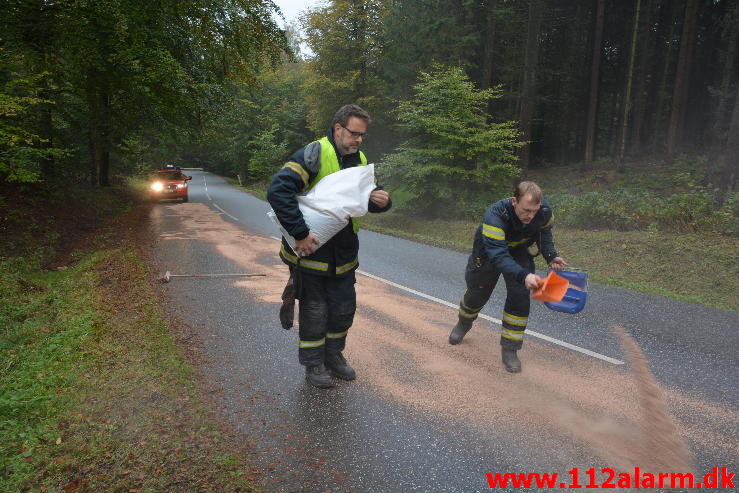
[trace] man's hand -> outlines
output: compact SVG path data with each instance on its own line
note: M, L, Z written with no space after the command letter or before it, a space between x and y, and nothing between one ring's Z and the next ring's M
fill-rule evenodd
M562 257L555 257L549 264L550 267L555 270L561 270L566 266L568 265L564 260Z
M314 236L310 232L304 239L300 240L296 240L295 247L295 251L298 256L303 257L311 255L317 249L320 244L319 240Z
M373 190L370 195L370 201L379 207L384 208L388 204L389 200L389 195L387 191L381 190Z
M543 280L538 275L531 273L532 274L528 274L525 278L525 287L529 290L533 290L539 287L539 283Z

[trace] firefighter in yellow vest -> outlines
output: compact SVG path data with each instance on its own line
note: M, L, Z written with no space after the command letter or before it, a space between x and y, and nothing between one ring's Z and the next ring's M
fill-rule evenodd
M331 376L345 380L354 380L356 373L343 356L348 331L352 324L356 308L355 271L358 267L358 222L354 219L342 230L323 245L312 235L298 206L297 195L310 189L325 176L343 169L367 165L367 159L359 149L366 137L370 114L352 103L341 107L335 115L327 136L298 150L273 177L268 189L268 200L281 224L296 241L294 252L283 238L279 256L289 266L291 275L283 295L284 304L280 312L280 319L284 328L292 327L292 299L299 299L299 363L304 365L308 382L315 387L327 388L332 386ZM392 204L388 193L378 186L370 193L369 212L384 212L390 209Z

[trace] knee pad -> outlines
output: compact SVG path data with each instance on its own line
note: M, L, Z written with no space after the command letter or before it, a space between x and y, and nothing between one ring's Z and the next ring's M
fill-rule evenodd
M326 304L317 302L306 302L300 301L299 314L301 340L306 336L313 336L317 338L322 337L326 330L327 325L328 311Z
M330 316L330 320L328 322L330 329L334 331L341 331L346 330L351 327L356 309L356 304L352 301L346 301L336 305Z

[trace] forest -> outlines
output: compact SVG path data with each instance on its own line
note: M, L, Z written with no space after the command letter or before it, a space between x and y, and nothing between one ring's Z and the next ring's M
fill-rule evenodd
M688 196L660 198L674 213L689 207L724 213L722 231L733 230L737 211L736 176L739 151L739 0L332 0L303 13L298 25L280 28L280 10L268 0L162 0L148 3L129 0L2 0L0 14L0 181L15 187L36 183L79 183L102 187L168 163L205 169L252 183L265 182L295 149L324 134L337 107L351 101L365 108L374 117L364 149L384 182L408 195L407 208L435 216L445 211L471 213L532 172L563 167L610 172L665 166L684 179L670 189ZM625 201L647 200L641 195L621 197ZM624 229L651 224L632 220Z
M271 491L382 491L354 481L386 479L389 491L418 490L465 490L483 489L485 472L518 464L531 470L557 471L525 438L530 436L565 452L552 463L564 467L572 457L621 468L631 459L619 449L631 442L637 456L679 443L663 439L677 433L696 453L695 468L736 463L736 345L739 281L739 0L322 0L289 25L272 0L0 0L0 491ZM372 115L363 149L394 204L388 213L364 215L356 324L359 387L340 387L327 402L341 411L314 420L321 401L301 387L303 374L285 341L301 337L278 327L278 305L288 270L277 258L277 243L261 232L267 205L244 192L264 199L268 182L295 150L326 134L336 109L351 101ZM572 268L587 271L591 285L587 311L576 317L534 308L539 341L526 342L526 380L504 379L482 352L497 346L497 320L488 314L462 348L449 350L448 332L455 320L474 234L489 203L510 196L514 183L524 178L538 182L554 212L556 249ZM200 168L227 179L192 170L188 202L151 200L147 178L165 165ZM610 328L624 327L642 346L628 365L615 368L586 354L620 355ZM225 276L258 276L254 284ZM538 272L544 274L547 262L536 256ZM429 485L393 481L427 479Z

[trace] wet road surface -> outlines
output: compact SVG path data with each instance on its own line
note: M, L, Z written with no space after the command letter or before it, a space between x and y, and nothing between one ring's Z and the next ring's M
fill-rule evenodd
M218 387L218 410L243 437L258 468L258 479L268 491L472 492L490 490L485 473L558 473L557 486L572 482L571 469L579 467L581 484L587 467L630 469L660 453L659 445L648 441L651 415L639 406L639 384L610 326L621 324L641 347L661 388L664 404L674 418L675 436L692 454L692 470L701 475L718 465L737 471L739 415L738 314L592 284L587 308L578 315L556 313L533 301L529 330L521 355L524 371L519 375L506 374L500 363L499 323L505 291L500 285L472 330L460 346L449 346L446 338L456 319L456 305L464 290L463 272L467 255L370 232L360 231L360 272L357 276L358 309L345 354L359 375L355 383L340 382L331 390L310 388L297 361L297 329L282 330L276 315L288 270L278 258L277 230L266 216L268 205L207 172L191 171L190 203L160 203L152 210L151 227L156 237L156 270L177 273L265 273L265 278L176 278L164 287L188 324L197 331L207 363L203 371Z

